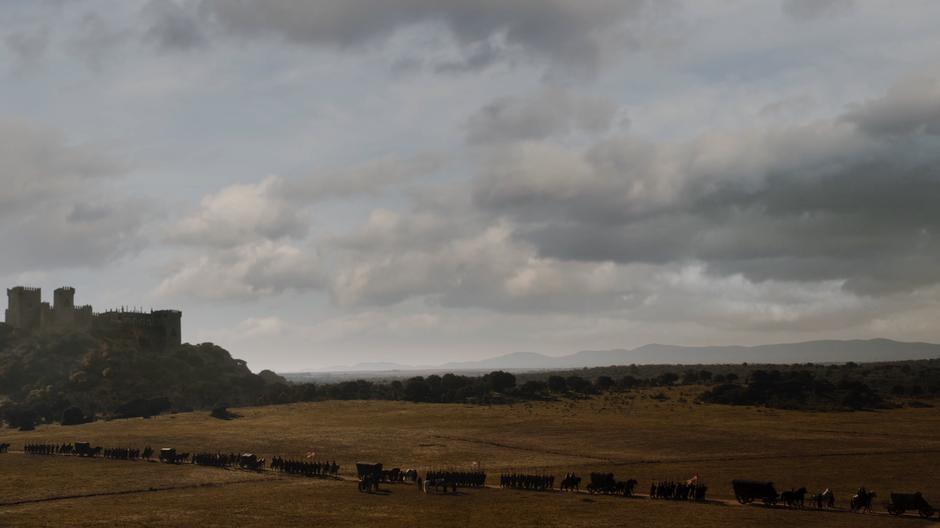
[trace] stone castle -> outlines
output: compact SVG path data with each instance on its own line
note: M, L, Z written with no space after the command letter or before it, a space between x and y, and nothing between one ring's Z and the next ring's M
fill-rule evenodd
M18 330L37 333L71 331L83 331L102 337L118 337L131 338L148 347L165 348L181 345L181 312L174 310L152 310L148 312L122 309L95 313L90 305L76 306L74 302L75 289L70 287L60 287L53 292L53 303L43 302L40 288L18 286L7 290L8 306L5 312L5 323Z

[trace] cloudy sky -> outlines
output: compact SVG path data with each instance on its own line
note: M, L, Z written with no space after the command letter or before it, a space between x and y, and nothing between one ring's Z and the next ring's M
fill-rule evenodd
M552 354L662 342L678 344L751 344L821 338L876 337L940 342L940 157L940 2L836 0L264 0L0 1L0 282L53 288L66 283L78 288L77 300L100 309L124 305L182 308L185 340L217 342L257 368L292 370L377 361L429 364L523 351Z

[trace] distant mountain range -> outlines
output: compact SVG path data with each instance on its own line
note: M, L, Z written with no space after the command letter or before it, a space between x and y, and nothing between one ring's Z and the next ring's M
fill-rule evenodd
M865 340L826 340L753 346L684 346L651 344L632 349L583 351L563 356L550 356L529 352L514 353L476 361L451 362L439 365L406 365L385 362L360 364L322 369L314 372L381 372L404 371L468 371L513 370L543 370L637 364L707 364L748 363L786 364L811 362L827 363L891 361L940 358L940 344L916 342L902 342L885 339Z

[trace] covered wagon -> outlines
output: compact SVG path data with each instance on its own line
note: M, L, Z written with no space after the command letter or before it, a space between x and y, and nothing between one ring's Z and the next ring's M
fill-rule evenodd
M748 504L758 499L768 505L775 505L779 496L774 487L772 482L749 480L733 480L732 484L735 496L738 502L742 504Z
M921 517L928 518L932 516L935 512L929 503L925 500L920 492L914 493L891 493L890 497L890 501L886 506L888 512L893 515L900 515L908 511L917 511Z
M359 491L363 492L368 491L378 491L380 482L382 478L382 473L383 465L379 463L357 462L356 465L358 480L359 478L358 487Z

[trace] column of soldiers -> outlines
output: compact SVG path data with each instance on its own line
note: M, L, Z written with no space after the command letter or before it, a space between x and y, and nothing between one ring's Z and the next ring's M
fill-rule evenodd
M486 473L482 471L430 471L426 473L425 480L433 482L442 480L460 487L479 488L485 486L486 477Z
M707 487L703 484L689 481L685 482L662 481L660 482L652 482L650 490L650 499L658 499L704 501L706 497Z
M224 468L228 468L237 465L240 459L240 455L233 453L226 454L222 453L215 453L204 452L200 453L193 453L190 458L190 463L200 465Z
M310 462L303 460L286 459L281 457L272 457L270 468L276 471L310 477L331 476L336 476L339 471L339 466L335 461L329 462Z
M500 488L508 488L528 490L536 490L541 491L553 489L555 477L551 475L513 474L500 474Z
M143 453L141 449L121 448L106 448L102 451L105 458L119 460L137 460L141 459Z
M5 453L9 450L10 444L8 443L0 443L0 453Z
M69 451L65 451L67 445L47 444L26 444L24 447L24 453L28 454L37 455L71 454L71 444L68 445Z

